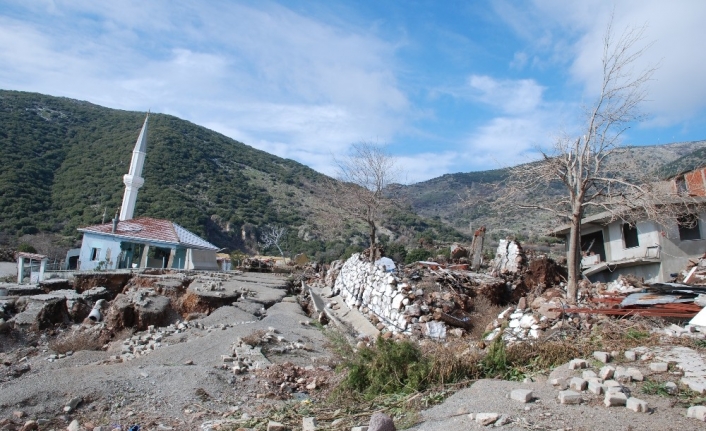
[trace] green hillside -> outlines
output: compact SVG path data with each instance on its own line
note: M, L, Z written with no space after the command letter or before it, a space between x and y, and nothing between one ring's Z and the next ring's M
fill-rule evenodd
M474 230L484 224L487 228L491 238L501 238L508 235L523 238L540 237L558 222L551 214L537 210L529 210L506 208L500 213L487 203L502 194L502 180L507 176L507 170L503 169L485 171L450 174L415 184L397 187L394 192L396 196L409 202L413 211L420 215L434 219L457 229L468 233L471 226ZM612 161L616 163L628 163L645 172L657 172L662 176L688 169L706 160L706 141L696 141L653 146L640 146L624 147L625 151L612 155ZM535 197L539 203L559 193L563 193L563 189L559 185L558 188L548 188Z
M146 181L139 193L135 215L170 219L205 237L219 247L253 249L257 240L257 230L270 222L289 227L288 251L315 254L331 248L342 250L347 245L364 243L364 237L351 220L348 231L326 229L326 220L335 211L326 197L325 176L297 162L274 156L187 121L165 114L150 114L147 155L143 175ZM109 109L85 102L24 92L0 91L0 233L12 236L42 232L60 233L68 238L79 239L77 227L101 223L104 212L109 220L120 207L123 190L122 177L128 170L132 151L146 113ZM405 216L415 220L412 230L391 224L393 236L410 238L429 230L440 236L452 239L459 237L453 230L404 212Z

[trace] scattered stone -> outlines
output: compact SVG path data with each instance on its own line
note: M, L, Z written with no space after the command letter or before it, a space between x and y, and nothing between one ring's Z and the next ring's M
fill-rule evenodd
M518 401L523 403L527 403L531 401L534 397L532 390L526 389L515 389L511 391L510 398L513 400Z
M688 408L687 412L687 416L688 418L692 418L706 422L706 406L692 406Z
M39 430L39 426L38 422L33 420L29 420L24 424L20 431L37 431Z
M316 420L314 417L304 417L302 423L302 431L314 431L317 429L317 425Z
M601 395L604 391L604 386L600 382L593 380L588 382L588 391L592 393L597 395Z
M590 370L586 370L582 372L582 378L585 380L597 379L599 377L598 376L594 371Z
M588 368L588 362L582 359L574 359L569 362L569 368L570 370L574 370Z
M608 391L605 396L604 403L606 407L619 406L625 406L627 402L627 397L624 393L620 392L614 392Z
M391 417L386 414L379 412L375 412L371 417L368 428L368 431L396 431L394 423Z
M501 427L511 422L512 422L509 416L505 414L504 414L494 423L494 427Z
M586 390L588 384L586 380L577 377L573 377L569 382L569 388L574 391L582 391Z
M648 407L647 402L644 401L633 397L627 399L626 406L627 408L635 412L639 412L644 413L648 411Z
M273 421L269 421L267 428L267 431L287 431L287 430L286 426L278 422Z
M63 410L65 411L63 412L69 413L73 412L78 406L83 401L81 397L75 397L70 400L66 405Z
M649 366L650 370L659 373L668 371L668 364L666 363L661 362L657 363L651 363Z
M68 426L66 429L68 430L66 431L80 431L80 425L78 421L79 420L74 419Z
M487 426L492 424L494 423L499 419L500 415L497 413L479 413L475 415L475 422L483 426Z
M594 351L593 353L593 357L597 360L604 363L608 363L610 360L610 353L608 352L598 351Z
M625 360L628 361L635 361L637 358L637 354L635 351L629 350L627 351L625 351L624 356Z
M582 400L581 394L571 390L566 390L564 391L560 391L558 397L561 404L580 404Z
M614 367L610 366L603 366L599 371L598 375L601 379L606 380L612 379L614 375L615 369Z
M668 393L672 395L677 393L678 391L678 387L676 383L672 382L666 382L664 385L665 389Z
M632 380L637 381L643 381L644 377L640 370L636 368L629 368L627 369L627 373L631 378Z
M14 418L20 419L26 416L26 413L23 411L13 411L13 414L12 414Z

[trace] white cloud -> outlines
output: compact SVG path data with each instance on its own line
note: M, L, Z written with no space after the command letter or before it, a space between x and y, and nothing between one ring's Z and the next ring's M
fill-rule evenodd
M643 46L654 42L634 66L637 71L660 65L648 87L648 100L643 107L645 111L654 115L653 120L647 125L656 127L680 124L694 120L706 110L706 81L702 76L706 66L706 56L702 54L701 41L706 40L706 29L702 19L706 14L706 2L695 0L687 0L676 2L666 2L659 0L625 0L614 3L599 1L568 2L560 0L535 0L531 6L517 7L506 2L495 3L496 11L519 35L527 40L534 55L544 58L544 63L560 67L567 63L572 78L584 87L585 102L590 103L596 95L600 83L601 69L602 40L612 12L614 17L613 26L616 35L620 35L626 28L646 26Z
M301 15L274 3L240 4L222 1L192 6L188 3L160 1L82 2L53 1L45 4L15 4L24 14L0 16L0 78L4 87L77 98L112 107L169 113L212 128L245 143L282 156L296 159L324 171L328 170L323 158L330 160L332 152L345 150L349 144L373 137L386 142L405 128L410 108L408 100L396 81L394 59L398 46L379 38L366 29L337 25Z
M542 100L542 94L544 89L533 80L528 79L514 80L498 80L488 76L471 75L468 80L469 85L473 91L473 95L479 100L485 103L500 109L505 113L510 114L518 114L527 113L537 109Z

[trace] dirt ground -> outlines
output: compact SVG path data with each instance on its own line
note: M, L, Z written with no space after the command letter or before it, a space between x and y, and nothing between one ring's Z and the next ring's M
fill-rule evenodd
M189 321L188 328L164 337L161 346L148 354L126 362L116 361L124 342L119 339L111 343L107 351L77 351L73 355L51 362L47 339L40 337L17 339L5 336L0 352L0 368L18 370L16 375L0 379L0 430L20 430L27 419L39 420L39 430L65 430L74 418L87 430L127 430L134 425L141 425L140 431L163 430L198 430L237 429L212 425L224 420L262 417L274 406L307 400L326 390L327 378L337 373L331 367L334 355L323 329L303 312L294 296L285 296L281 301L268 308L263 319L254 314L261 307L246 300L219 308L208 316ZM410 429L421 431L442 430L451 431L485 428L469 418L468 413L496 413L507 416L509 422L501 429L514 430L638 430L642 429L683 430L705 429L704 423L685 417L686 408L672 405L669 398L636 394L649 403L650 413L635 413L623 407L608 408L602 405L603 397L585 394L581 405L560 405L557 398L558 389L548 383L552 376L539 376L531 383L482 380L452 395L441 404L420 413L420 423ZM268 361L281 366L271 368L269 373L251 370L236 375L222 356L231 357L232 347L241 338L257 338L268 332L275 332L278 339L267 344L263 351ZM510 390L526 387L534 391L535 400L527 405L507 398ZM66 412L64 407L78 397L82 401L74 410ZM332 426L330 422L321 421L319 429L350 429ZM286 349L280 347L297 343L302 348ZM359 417L360 425L366 425L368 417ZM286 383L274 387L274 381ZM308 388L315 377L316 385Z

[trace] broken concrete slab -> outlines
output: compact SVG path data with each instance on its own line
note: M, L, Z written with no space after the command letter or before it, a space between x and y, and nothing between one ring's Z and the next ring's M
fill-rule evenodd
M70 319L67 307L67 301L65 295L47 294L43 294L20 298L14 306L23 310L8 321L16 328L20 328L38 330L46 329L57 323L68 323Z

